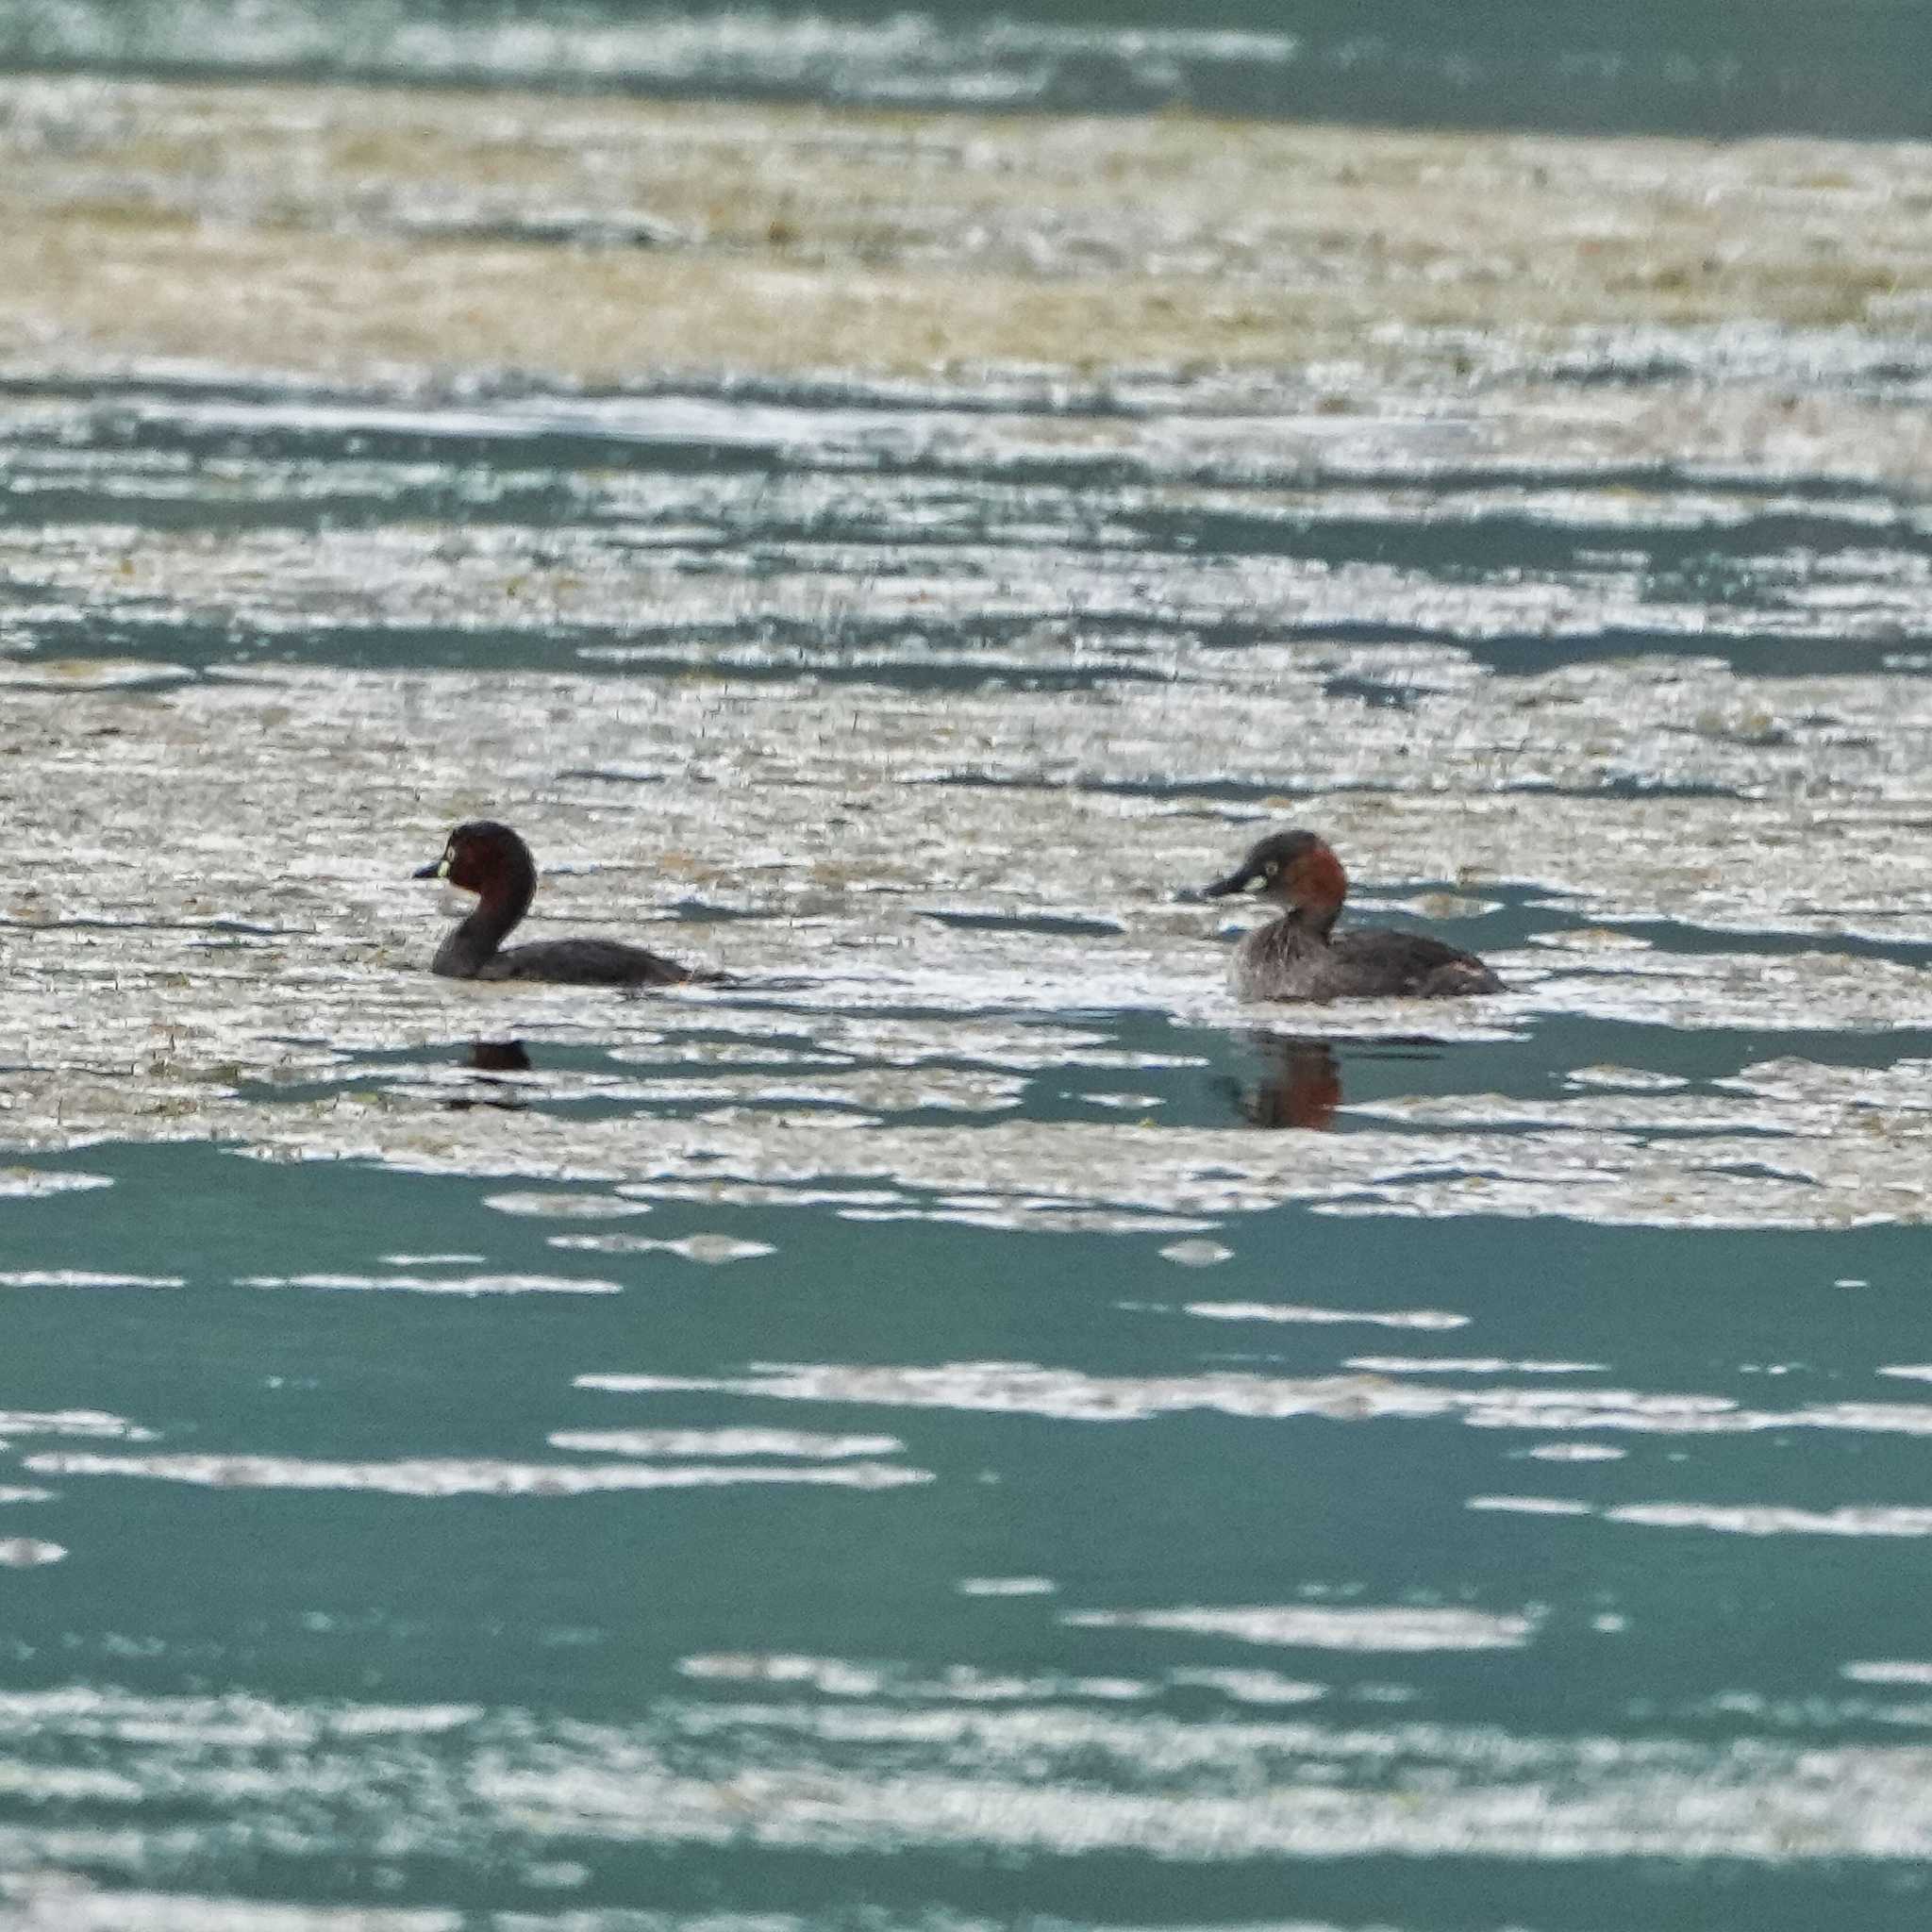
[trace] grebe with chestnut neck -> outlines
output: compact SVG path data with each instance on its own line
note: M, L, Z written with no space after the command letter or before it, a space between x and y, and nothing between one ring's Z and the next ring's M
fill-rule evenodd
M1237 946L1230 971L1231 987L1240 999L1322 1002L1349 997L1449 997L1498 993L1503 984L1479 958L1431 938L1386 928L1334 929L1347 892L1347 876L1331 848L1318 835L1300 829L1266 836L1253 846L1234 873L1204 889L1209 898L1247 892L1281 908L1283 916L1246 934Z
M478 895L478 905L445 938L431 961L432 973L462 979L525 979L562 983L634 986L664 986L706 981L717 975L695 972L645 948L599 938L571 937L502 949L502 941L525 915L536 886L536 867L528 847L513 829L497 822L479 820L459 824L449 834L441 858L416 871L415 878L440 878Z

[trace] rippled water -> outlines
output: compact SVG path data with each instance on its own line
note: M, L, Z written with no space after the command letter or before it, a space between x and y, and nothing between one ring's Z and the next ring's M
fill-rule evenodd
M1924 140L1932 130L1922 75L1932 34L1918 0L1758 0L1747 9L1694 0L1496 0L1483 6L1436 7L1407 0L1219 0L1181 12L1150 0L1031 0L1024 7L988 7L983 0L770 0L752 6L637 6L626 0L9 0L0 11L0 58L8 67L203 75L326 75L408 82L613 88L640 93L1108 113L1165 108L1401 125L1521 126L1732 137L1796 131Z
M0 1135L1 1925L578 1932L888 1924L1522 1928L1919 1926L1932 1835L1923 1252L1932 1183L1932 740L1926 513L1858 427L1919 396L1925 374L1899 345L1647 339L1443 394L1359 397L1261 380L671 387L629 392L330 391L149 371L109 387L20 375L0 413ZM1319 825L1352 865L1361 915L1420 922L1491 958L1512 991L1470 1006L1241 1009L1223 986L1232 919L1188 898L1266 824ZM408 878L460 816L516 822L545 867L536 926L636 935L735 981L666 994L441 983L422 970L453 907ZM1792 396L1781 433L1709 454L1751 384Z

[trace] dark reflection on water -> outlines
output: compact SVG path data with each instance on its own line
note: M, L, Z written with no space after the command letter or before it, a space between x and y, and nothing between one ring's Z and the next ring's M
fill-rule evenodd
M471 1048L468 1064L481 1072L526 1072L531 1070L532 1062L525 1046L514 1039L497 1041L476 1041Z
M482 1107L509 1111L521 1110L527 1103L513 1084L496 1079L491 1075L531 1072L534 1064L522 1041L513 1040L477 1041L471 1044L461 1064L482 1075L475 1084L476 1091L448 1098L444 1104L453 1112Z
M1256 1127L1327 1129L1343 1097L1341 1065L1331 1045L1318 1039L1294 1039L1257 1033L1249 1038L1264 1067L1262 1076L1249 1085L1231 1079L1224 1084L1239 1117Z
M1457 1082L1441 1074L1423 1075L1422 1069L1445 1060L1446 1049L1427 1041L1350 1041L1342 1053L1329 1041L1319 1037L1287 1036L1257 1030L1245 1035L1247 1046L1261 1064L1258 1077L1222 1076L1216 1084L1239 1120L1259 1128L1331 1129L1347 1097L1344 1067L1353 1064L1360 1074L1371 1061L1376 1070L1371 1088L1378 1094L1422 1077L1454 1091ZM1382 1070L1391 1066L1401 1069L1392 1074ZM1484 1071L1494 1076L1492 1062Z

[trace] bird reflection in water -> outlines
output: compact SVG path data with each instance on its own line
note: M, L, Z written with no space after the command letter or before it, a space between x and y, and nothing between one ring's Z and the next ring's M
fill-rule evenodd
M478 1071L488 1073L531 1071L532 1062L522 1041L510 1040L499 1041L475 1041L471 1046L468 1064Z
M444 1104L454 1110L465 1110L477 1106L515 1110L524 1105L513 1085L489 1076L532 1071L532 1062L522 1041L513 1040L500 1041L478 1041L472 1043L463 1063L485 1077L475 1082L478 1089L497 1090L451 1098Z
M1250 1085L1230 1077L1221 1083L1238 1117L1248 1124L1264 1128L1330 1129L1344 1100L1341 1064L1332 1046L1323 1039L1252 1032L1247 1036L1261 1063L1261 1076ZM1357 1060L1438 1061L1441 1057L1438 1044L1424 1037L1391 1037L1378 1040L1349 1041L1351 1055Z
M1250 1086L1233 1078L1224 1083L1238 1116L1251 1125L1267 1128L1328 1129L1343 1096L1340 1063L1331 1047L1323 1040L1258 1034L1249 1036L1262 1061L1262 1076Z

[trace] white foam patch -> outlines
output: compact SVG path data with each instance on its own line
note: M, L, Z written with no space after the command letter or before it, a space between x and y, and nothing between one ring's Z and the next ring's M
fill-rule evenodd
M1548 1516L1588 1516L1594 1513L1592 1506L1568 1499L1528 1496L1485 1495L1469 1498L1465 1507L1474 1511Z
M841 1697L874 1697L885 1689L887 1680L884 1672L841 1659L774 1654L703 1654L679 1659L677 1672L688 1678L708 1681L808 1688L824 1694Z
M70 1880L39 1874L0 1893L0 1927L6 1932L465 1932L462 1913L438 1908L396 1908L280 1905L243 1898L221 1898L194 1891L155 1892L92 1885L76 1874ZM600 1927L594 1920L573 1925L533 1919L525 1921L520 1932L625 1932L617 1920Z
M1606 1372L1607 1364L1591 1362L1491 1357L1360 1356L1345 1358L1344 1367L1369 1374L1570 1374Z
M1236 1703L1265 1707L1281 1707L1318 1702L1328 1693L1324 1685L1288 1678L1268 1670L1206 1669L1180 1669L1167 1674L1169 1684L1217 1690Z
M607 1491L804 1484L874 1491L928 1482L932 1473L898 1465L865 1462L810 1466L676 1465L660 1467L630 1462L601 1465L512 1463L484 1459L425 1458L380 1462L340 1462L269 1456L177 1455L113 1456L75 1452L42 1452L23 1459L36 1474L128 1476L215 1488L358 1491L425 1497L466 1495L569 1496Z
M1035 1703L1044 1705L1068 1697L1127 1704L1153 1696L1156 1686L1140 1678L1058 1674L1029 1676L986 1671L968 1664L950 1664L931 1674L900 1665L867 1665L840 1658L779 1654L730 1653L689 1657L679 1662L680 1674L696 1680L808 1688L821 1695L841 1699L875 1699L964 1706Z
M29 1568L49 1565L62 1560L69 1553L62 1545L50 1541L27 1538L0 1538L0 1568Z
M677 1239L659 1239L619 1233L607 1235L550 1236L548 1245L563 1249L607 1254L669 1253L689 1260L714 1265L760 1257L777 1252L773 1244L707 1232Z
M1701 1529L1754 1537L1802 1535L1857 1538L1920 1538L1932 1536L1932 1508L1896 1506L1848 1506L1823 1511L1778 1505L1712 1506L1675 1503L1624 1504L1600 1511L1606 1521L1656 1527Z
M1932 1662L1892 1660L1889 1661L1853 1661L1840 1666L1840 1675L1850 1681L1863 1684L1932 1689Z
M392 1291L464 1297L531 1294L571 1294L606 1295L623 1292L619 1283L597 1278L519 1274L441 1275L398 1273L371 1274L316 1273L285 1276L260 1275L238 1277L237 1286L264 1290L296 1289L333 1291Z
M1607 1064L1573 1069L1566 1076L1566 1084L1576 1089L1633 1092L1665 1092L1683 1090L1689 1083L1686 1077L1652 1070Z
M1231 1608L1185 1607L1155 1610L1070 1612L1060 1621L1074 1627L1104 1629L1149 1629L1226 1639L1255 1644L1353 1652L1459 1652L1522 1648L1534 1634L1537 1618L1528 1614L1492 1614L1458 1608L1294 1606Z
M149 661L99 658L40 658L32 660L0 659L0 687L42 691L126 690L143 686L156 686L192 679L195 674L188 667Z
M1640 1526L1699 1530L1749 1537L1822 1536L1840 1538L1915 1539L1932 1536L1932 1508L1914 1506L1845 1506L1825 1511L1775 1504L1711 1505L1674 1502L1619 1504L1601 1507L1579 1500L1541 1497L1482 1496L1470 1499L1466 1507L1472 1509L1551 1516L1595 1516L1606 1522Z
M976 1208L946 1208L908 1205L891 1208L838 1208L839 1219L868 1224L919 1223L1002 1231L1146 1236L1155 1233L1190 1233L1212 1224L1196 1219L1147 1213L1139 1210L1068 1208L1050 1201L1029 1200Z
M1191 1239L1171 1243L1158 1250L1162 1257L1181 1265L1195 1268L1216 1265L1232 1258L1235 1251L1218 1242L1204 1239Z
M22 1200L52 1197L66 1193L108 1188L113 1185L112 1177L75 1171L49 1170L14 1167L0 1170L0 1200Z
M1257 1418L1317 1417L1341 1421L1455 1417L1474 1427L1538 1431L1612 1431L1671 1436L1745 1434L1804 1428L1888 1435L1932 1436L1932 1406L1874 1403L1827 1404L1786 1410L1746 1409L1729 1396L1541 1385L1466 1388L1371 1374L1273 1377L1237 1371L1165 1377L1102 1377L1025 1363L978 1362L916 1368L830 1364L758 1364L743 1377L683 1377L597 1372L576 1376L575 1386L622 1393L710 1391L789 1400L1035 1414L1079 1422L1127 1422L1194 1409Z
M0 1270L0 1288L39 1289L50 1288L94 1290L142 1289L178 1289L186 1285L183 1276L65 1269Z
M152 1440L151 1432L109 1412L78 1409L51 1411L0 1410L0 1441L21 1436L55 1436L66 1438L116 1440L140 1441Z
M1186 1314L1211 1320L1323 1324L1362 1324L1400 1329L1444 1330L1468 1325L1469 1316L1438 1310L1354 1310L1298 1305L1201 1302L1184 1305Z
M1102 1377L1026 1364L995 1362L906 1368L861 1365L764 1365L743 1377L686 1377L595 1373L576 1376L575 1386L625 1394L704 1391L793 1400L1043 1415L1077 1422L1126 1422L1193 1409L1256 1416L1324 1415L1347 1420L1396 1414L1431 1415L1449 1412L1457 1399L1433 1391L1357 1376L1278 1379L1240 1374L1158 1378Z
M767 1457L824 1460L894 1455L905 1447L897 1438L884 1435L822 1435L805 1431L750 1428L715 1428L708 1429L645 1429L558 1431L548 1436L549 1445L561 1450L640 1457Z
M485 1196L484 1205L497 1212L517 1217L584 1220L616 1219L639 1216L651 1212L649 1204L614 1195L529 1191L500 1192Z

